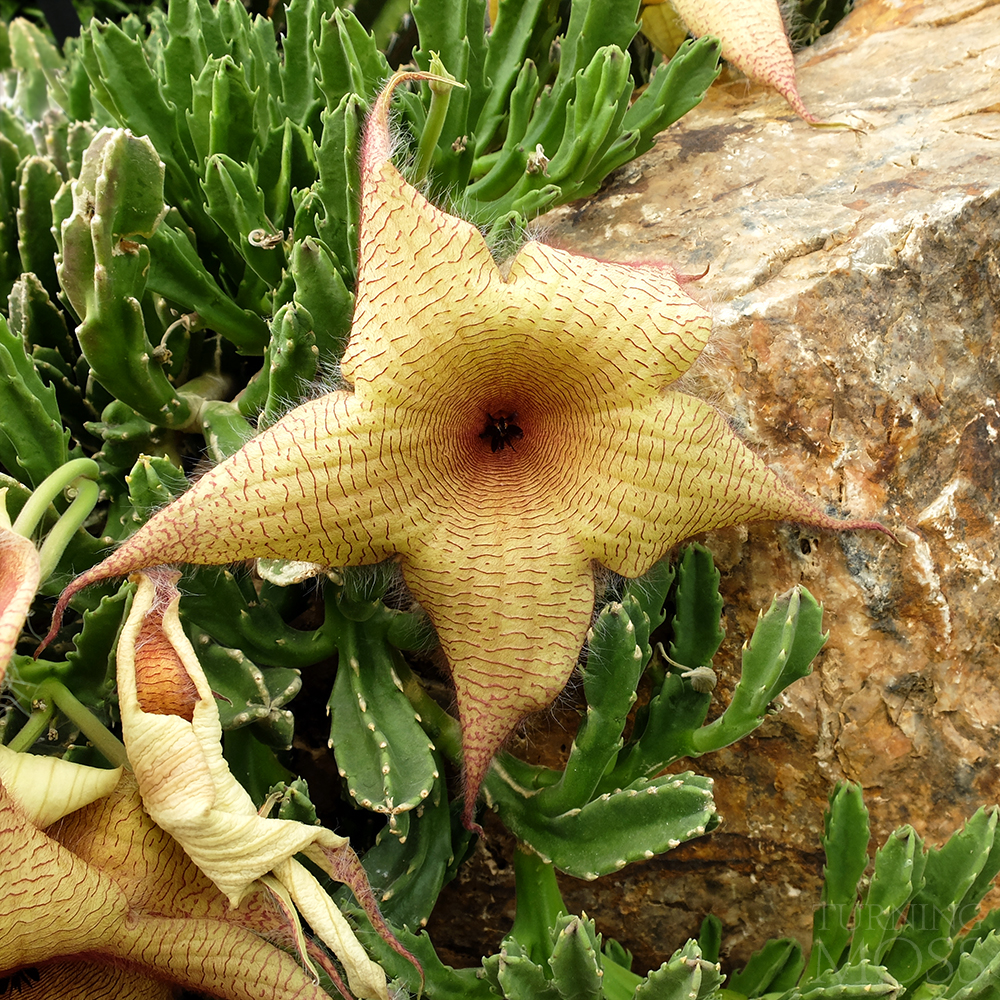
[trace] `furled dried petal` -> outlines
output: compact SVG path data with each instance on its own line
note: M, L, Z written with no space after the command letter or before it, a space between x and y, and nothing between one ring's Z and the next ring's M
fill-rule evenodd
M169 833L204 874L238 907L247 894L259 888L258 880L270 873L283 884L318 936L332 949L347 971L350 987L359 997L388 999L385 974L367 955L342 914L312 876L292 857L316 845L330 851L350 850L347 840L325 828L260 816L249 795L231 773L222 752L219 714L213 693L178 616L177 573L137 574L138 588L118 645L118 689L124 739L146 810L159 827Z
M44 831L30 821L0 779L0 976L24 984L26 995L65 1000L90 1000L106 996L121 1000L151 1000L174 995L168 982L228 1000L250 1000L264 995L280 1000L328 1000L326 993L312 983L294 959L261 936L282 936L283 929L272 910L253 902L234 915L223 898L165 833L155 826L143 810L134 781L127 773L109 795L98 799Z
M172 835L201 869L236 906L262 875L320 838L333 847L344 846L346 840L322 828L261 817L248 794L232 775L221 750L222 727L212 691L176 613L179 595L174 584L179 574L138 574L138 589L118 644L118 687L124 740L146 809L157 824ZM170 668L194 688L189 715L164 713L162 704L139 700L139 692L150 669L161 677ZM161 641L150 645L149 633L160 632Z
M288 891L297 908L317 936L328 945L347 970L350 987L360 998L388 998L385 972L368 955L345 918L328 893L323 890L313 875L295 859L289 859L275 866L274 876Z

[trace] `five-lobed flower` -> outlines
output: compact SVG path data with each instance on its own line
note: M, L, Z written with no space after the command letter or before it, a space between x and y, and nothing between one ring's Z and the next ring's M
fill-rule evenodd
M478 228L434 206L401 176L390 160L389 103L395 87L422 74L394 75L374 104L362 145L357 298L352 333L340 370L349 386L298 407L205 476L100 564L77 578L60 600L52 631L72 594L90 583L166 562L221 564L258 556L344 566L398 559L404 579L435 625L456 686L465 760L465 821L472 826L477 793L492 758L523 716L548 706L564 686L581 651L594 606L594 571L599 565L631 578L643 574L679 540L707 530L757 520L790 519L828 528L879 527L870 523L831 519L785 484L738 438L715 408L670 387L695 362L710 336L710 316L686 292L670 267L603 262L530 240L504 267L495 262Z

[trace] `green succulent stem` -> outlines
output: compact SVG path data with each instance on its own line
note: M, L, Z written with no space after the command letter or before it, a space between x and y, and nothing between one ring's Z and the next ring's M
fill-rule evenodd
M606 1000L631 1000L635 995L636 988L644 981L639 976L608 958L603 961L603 985Z
M461 743L461 732L459 723L442 708L427 692L419 680L400 658L395 668L406 697L420 717L425 730L431 736L436 746L453 765L461 766L463 759Z
M559 918L569 915L558 885L554 866L540 857L524 844L519 844L514 856L514 865L517 908L510 935L520 946L531 961L542 967L549 966L555 947ZM631 1000L643 979L606 956L600 964L603 973L602 983L605 1000Z
M56 568L67 546L93 510L99 498L100 490L96 480L100 470L97 463L90 459L82 458L65 463L48 476L30 496L11 528L14 532L29 539L38 527L53 500L69 487L76 491L69 507L59 518L48 534L39 552L40 581L44 582Z
M448 71L437 53L431 52L430 72L437 78L429 81L431 97L424 127L419 141L414 170L413 183L420 185L426 178L432 165L434 151L443 130L448 111L452 89L456 86L464 87Z
M72 538L82 526L93 510L99 498L100 490L98 483L87 477L78 477L69 485L77 492L69 507L48 534L39 551L40 582L44 583L56 568Z
M515 884L517 905L515 919L510 933L524 949L533 962L539 965L546 963L551 956L553 948L553 932L558 918L568 913L557 883L553 865L545 861L523 844L519 844L514 856Z
M25 504L12 527L14 532L24 537L30 537L37 528L50 504L66 488L75 484L79 489L78 479L96 479L99 474L99 467L95 461L85 458L79 458L66 463L50 474L38 487Z
M91 744L114 766L129 766L125 746L61 683L50 677L39 684L31 700L39 706L32 713L28 721L10 743L10 749L19 752L27 751L49 726L55 708L59 709L86 737Z
M51 701L42 701L32 711L27 721L8 744L8 748L15 752L26 752L48 729L55 707Z

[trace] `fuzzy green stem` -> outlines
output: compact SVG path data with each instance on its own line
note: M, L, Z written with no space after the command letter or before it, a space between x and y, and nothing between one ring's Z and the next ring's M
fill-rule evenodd
M463 761L460 726L458 722L443 709L426 691L418 679L399 657L394 665L404 693L419 716L422 725L437 747L451 763L461 767Z
M44 701L32 711L26 723L16 735L10 741L8 748L15 752L26 752L42 735L48 729L54 710L54 705L49 701Z
M462 86L447 70L437 53L431 52L430 72L437 78L429 81L431 100L422 134L420 138L416 157L413 183L419 185L425 180L432 164L433 154L441 134L449 107L451 90L455 85Z
M254 429L233 403L215 400L203 400L197 408L197 413L209 452L214 460L220 462L240 449L254 434Z
M25 537L30 537L37 527L51 502L68 486L80 478L96 479L99 474L99 467L93 460L85 458L70 460L51 473L32 494L25 504L13 525L13 531Z

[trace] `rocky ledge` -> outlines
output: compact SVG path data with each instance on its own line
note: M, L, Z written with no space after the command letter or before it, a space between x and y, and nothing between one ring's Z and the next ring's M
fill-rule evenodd
M868 0L798 61L800 91L809 107L830 120L849 121L857 130L811 130L775 95L732 76L718 82L704 103L661 137L653 151L620 172L598 197L565 208L547 218L546 240L601 257L668 260L687 274L708 273L689 287L715 313L715 344L693 379L693 388L719 405L772 465L833 512L880 520L898 534L899 546L875 535L818 534L788 526L763 525L708 537L724 576L728 640L716 663L723 705L737 676L740 646L773 593L803 582L824 604L830 637L811 677L791 688L782 709L749 740L691 765L714 776L724 826L708 838L594 884L564 882L569 907L598 915L599 928L636 952L636 967L658 964L713 911L723 919L727 965L737 968L769 935L794 934L807 941L821 873L822 809L835 782L847 778L863 784L877 840L905 822L934 843L982 805L1000 802L1000 695L1000 447L1000 5L982 0ZM483 935L498 940L510 920L511 876L495 840L479 869ZM557 728L530 737L535 750L568 741ZM447 893L435 926L449 923Z

